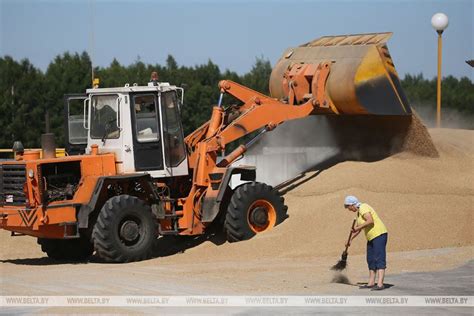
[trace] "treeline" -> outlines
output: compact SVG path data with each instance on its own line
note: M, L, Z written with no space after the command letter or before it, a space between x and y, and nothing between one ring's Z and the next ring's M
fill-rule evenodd
M55 58L44 73L35 67L26 59L18 62L8 56L0 58L0 126L2 127L0 135L0 148L10 148L15 140L21 140L25 147L39 147L40 134L45 132L47 127L56 135L56 141L59 146L64 146L64 134L63 95L71 93L82 93L91 86L90 58L86 52L79 54L65 53ZM100 78L100 87L122 86L126 83L143 85L148 82L152 71L158 71L159 80L185 87L185 105L182 112L182 117L185 134L191 132L210 117L212 105L216 104L219 94L217 87L218 82L223 79L229 79L240 83L268 95L268 79L272 69L269 61L259 57L248 74L240 75L229 70L223 71L211 61L205 64L190 67L180 66L172 56L168 56L165 65L148 64L138 61L128 66L123 66L115 58L108 67L98 67L94 69L95 76ZM458 111L464 116L474 116L474 84L467 78L457 79L453 77L443 78L443 106ZM436 108L436 81L424 79L421 75L415 76L408 75L401 81L410 101L418 107Z
M455 128L474 129L474 84L469 78L465 77L458 79L452 76L449 76L442 79L442 127ZM401 82L402 86L412 106L428 126L434 126L436 114L437 82L436 77L430 80L423 78L422 74L413 76L408 74Z

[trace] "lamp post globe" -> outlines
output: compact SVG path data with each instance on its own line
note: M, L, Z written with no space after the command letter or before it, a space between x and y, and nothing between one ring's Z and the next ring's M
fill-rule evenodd
M434 29L438 32L443 32L447 27L449 23L449 20L446 14L442 13L437 13L432 16L431 23Z

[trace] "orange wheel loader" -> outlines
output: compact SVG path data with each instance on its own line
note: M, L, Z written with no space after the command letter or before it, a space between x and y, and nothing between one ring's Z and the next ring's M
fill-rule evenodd
M198 235L206 233L213 223L224 228L229 242L243 241L271 229L287 218L287 208L282 197L270 186L256 181L255 167L232 164L262 135L286 121L313 115L374 115L407 116L411 113L386 45L390 33L324 37L286 51L274 68L270 80L271 97L230 81L219 82L220 100L213 108L210 120L184 138L180 115L184 93L181 88L153 79L147 86L127 85L119 88L89 88L84 95L66 96L68 150L70 155L63 157L54 157L54 146L44 146L42 158L39 151L16 151L16 160L0 163L0 227L17 235L23 234L36 237L43 251L53 259L82 260L94 254L111 263L143 260L152 256L152 247L157 238L164 235ZM229 144L250 135L250 140L244 145L240 145L222 159L218 158ZM239 105L225 107L221 102L225 93L241 101ZM239 175L244 184L232 189L228 183L233 175ZM45 144L53 143L45 137Z

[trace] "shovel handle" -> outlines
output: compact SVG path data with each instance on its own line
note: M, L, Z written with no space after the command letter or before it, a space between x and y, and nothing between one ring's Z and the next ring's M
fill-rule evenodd
M344 252L347 252L349 246L348 245L351 239L352 235L352 231L355 226L356 222L356 219L354 219L352 224L350 232L346 245L346 247Z

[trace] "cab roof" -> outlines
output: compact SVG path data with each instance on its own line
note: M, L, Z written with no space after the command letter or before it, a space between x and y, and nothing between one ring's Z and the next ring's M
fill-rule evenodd
M131 85L127 84L123 87L99 88L91 88L86 90L86 94L94 94L115 93L119 93L142 92L156 92L154 91L160 92L173 91L177 90L177 87L166 82L160 82L156 85L150 84L146 86Z

